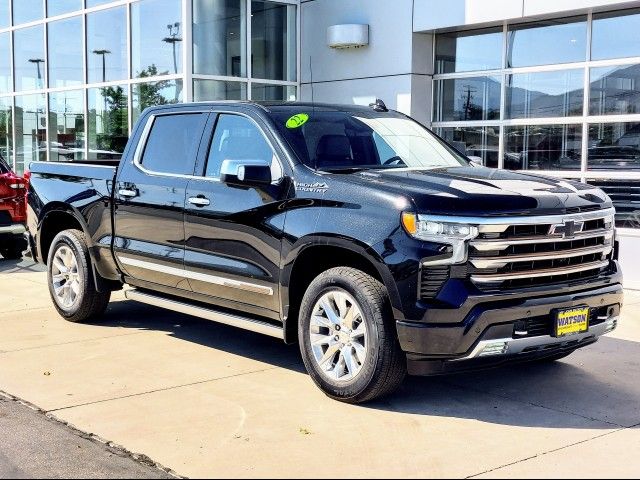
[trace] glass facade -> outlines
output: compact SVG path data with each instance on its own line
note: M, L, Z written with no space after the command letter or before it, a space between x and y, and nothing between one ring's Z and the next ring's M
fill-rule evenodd
M636 209L635 184L640 184L640 34L640 10L632 9L553 20L547 20L480 30L437 34L435 39L432 123L434 130L463 152L488 166L517 170L533 170L601 185L611 196L619 210L617 224L624 227L639 227L640 209Z
M294 100L298 91L298 0L265 1L249 0L0 0L0 154L22 173L33 160L68 161L119 159L122 154L133 125L144 109L150 106L190 101L247 99L268 100Z

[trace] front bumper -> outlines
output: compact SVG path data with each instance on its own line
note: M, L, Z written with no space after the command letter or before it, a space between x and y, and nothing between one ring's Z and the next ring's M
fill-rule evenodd
M490 296L480 302L474 299L472 307L456 309L461 317L457 322L450 321L456 312L448 311L447 322L419 322L397 321L397 329L401 347L407 354L409 374L418 375L436 374L494 365L511 361L534 359L580 348L594 342L602 335L614 329L617 325L623 298L623 290L620 282L590 289L546 296L529 297L525 295L516 299L492 301ZM592 311L589 332L562 338L552 337L550 331L543 334L530 334L522 329L529 319L535 319L538 325L547 325L551 329L555 309L570 308L587 305Z
M26 231L25 225L21 224L12 224L10 225L0 226L0 245L16 245L26 247L26 243L24 239L24 235Z

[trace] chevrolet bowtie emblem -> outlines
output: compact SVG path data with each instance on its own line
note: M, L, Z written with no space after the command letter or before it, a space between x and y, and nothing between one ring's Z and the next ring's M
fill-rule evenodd
M576 233L582 232L584 225L583 221L566 220L560 224L551 225L549 235L562 235L563 238L568 239L574 238Z

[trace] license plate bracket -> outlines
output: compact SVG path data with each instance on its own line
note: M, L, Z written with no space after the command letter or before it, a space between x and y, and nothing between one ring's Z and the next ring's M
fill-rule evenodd
M564 309L555 309L553 329L554 337L565 337L582 333L587 332L589 327L589 316L590 310L588 306L580 306Z

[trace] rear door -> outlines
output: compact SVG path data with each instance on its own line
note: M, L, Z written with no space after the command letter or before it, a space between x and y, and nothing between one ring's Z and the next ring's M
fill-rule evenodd
M291 187L283 172L282 153L275 147L276 143L259 118L231 111L212 114L211 128L202 142L210 147L205 150L196 172L199 177L190 181L187 190L185 225L186 242L185 263L186 274L194 291L210 297L212 303L265 315L279 310L278 292L281 238L285 215L282 205ZM239 187L220 182L220 168L223 160L271 160L273 183L259 187Z
M146 121L144 130L139 139L137 148L131 160L124 162L116 184L114 225L115 231L114 252L121 268L134 281L142 282L190 291L190 287L184 276L184 212L186 187L193 173L199 145L209 113L205 111L180 111L150 115Z

